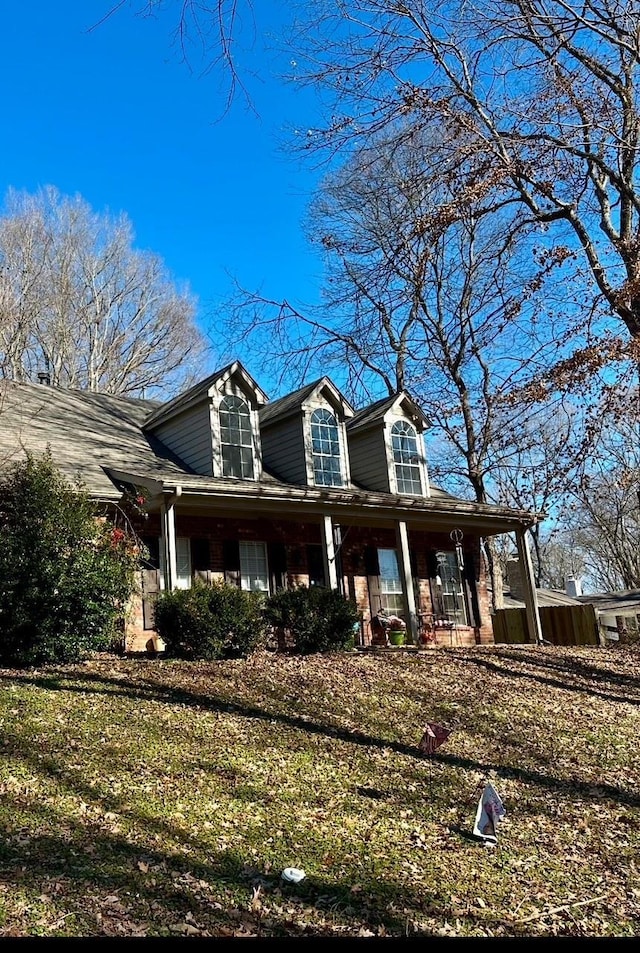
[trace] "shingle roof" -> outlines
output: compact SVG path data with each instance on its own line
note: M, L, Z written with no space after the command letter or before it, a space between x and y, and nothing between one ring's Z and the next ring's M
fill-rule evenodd
M266 472L256 481L233 481L196 474L143 426L150 413L160 406L159 402L35 384L0 383L0 465L8 465L30 452L40 454L50 447L53 461L68 479L73 480L79 475L85 488L93 498L118 501L121 495L116 483L121 480L143 484L156 482L166 490L180 486L186 494L214 497L225 507L232 497L236 500L253 500L266 504L273 501L286 507L308 503L339 506L346 515L352 510L359 514L363 505L369 512L379 508L405 514L409 519L439 520L445 524L453 517L462 526L472 525L476 531L505 532L512 525L517 526L530 523L534 514L460 500L438 490L431 499L398 496L355 488L311 488L289 484Z
M170 401L160 404L151 412L145 422L145 427L152 427L168 419L184 410L205 397L212 386L228 375L236 374L244 380L246 385L252 390L260 403L267 400L266 395L238 361L234 361L213 373L186 391L178 395Z
M579 605L582 603L559 590L551 590L537 587L536 591L538 603L540 607L565 606ZM524 608L525 604L524 600L514 597L509 593L505 593L503 597L505 608Z
M159 406L157 401L129 398L36 384L17 384L5 381L0 387L0 463L5 464L25 456L27 449L38 456L50 447L53 460L67 479L74 480L80 472L83 484L92 496L116 500L120 495L105 472L106 467L118 469L143 468L150 472L184 473L185 468L170 451L153 436L142 432L142 424L149 413Z
M260 425L271 422L277 418L281 419L296 411L313 393L317 389L324 387L328 388L349 414L354 410L349 403L338 390L329 378L325 376L281 398L271 401L260 409Z
M420 416L424 425L428 423L427 419L421 409L415 402L407 392L401 392L396 394L380 399L357 412L354 415L347 423L347 429L351 432L368 427L383 419L385 414L398 402L408 402L416 414Z
M640 589L631 589L580 595L577 599L582 603L592 603L598 612L623 615L627 614L640 614Z

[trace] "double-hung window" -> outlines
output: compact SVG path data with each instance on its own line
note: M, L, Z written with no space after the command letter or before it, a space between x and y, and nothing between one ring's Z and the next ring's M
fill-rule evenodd
M420 469L420 458L416 430L406 421L398 421L393 424L391 432L397 491L399 493L415 495L422 495L423 491Z
M436 554L437 565L436 590L436 612L438 616L461 625L468 625L468 617L467 606L464 589L463 570L459 563L458 553L451 551L441 551Z
M224 396L220 404L219 413L222 456L222 471L224 477L234 477L244 479L254 479L253 452L253 443L250 410L246 402L237 396Z
M405 614L405 605L402 584L396 550L392 549L378 549L378 557L380 588L380 594L382 606L389 614L393 614L402 618Z
M267 548L265 542L241 541L239 545L240 571L241 589L261 593L269 596L269 581L267 555Z
M311 418L312 453L314 477L314 483L318 486L343 486L343 481L338 426L335 416L328 410L323 408L314 411Z
M188 589L192 586L191 540L186 537L176 537L176 577L173 583L175 589ZM165 562L164 549L161 538L159 544L158 560L160 571L160 588L164 588L164 582Z

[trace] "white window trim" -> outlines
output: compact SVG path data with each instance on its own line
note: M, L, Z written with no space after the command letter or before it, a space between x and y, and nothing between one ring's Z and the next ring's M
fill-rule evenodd
M308 485L323 490L340 489L348 486L351 480L348 453L348 445L344 423L340 418L334 407L326 403L304 408L305 444L307 448L306 461L307 479ZM313 455L312 418L314 412L320 410L326 410L331 413L336 421L340 459L340 472L342 480L342 487L320 484L316 484Z
M259 414L250 395L239 388L234 387L226 390L212 398L209 410L210 428L212 441L212 475L223 479L222 443L219 410L223 397L236 396L243 400L249 407L252 436L253 469L254 475L252 481L245 477L248 482L255 482L260 479L262 472L262 454L260 436Z
M261 541L239 541L239 548L240 570L240 585L243 590L255 592L268 596L270 592L268 555L266 543ZM252 550L256 554L260 550L264 571L264 579L261 574L253 573L255 579L251 580L253 566L248 565L248 560L257 562L253 557L249 555ZM255 585L254 583L262 580L263 586ZM244 550L244 566L243 563L243 548Z
M401 495L414 496L418 498L430 497L431 493L427 470L423 436L414 423L401 414L385 421L384 434L388 466L390 492ZM399 421L407 422L415 430L418 455L418 465L423 494L408 494L399 490L396 472L396 463L394 457L392 427Z
M378 555L379 573L380 597L384 608L391 614L397 615L403 618L405 614L405 600L403 588L399 554L395 548L389 547L378 547L377 551ZM389 552L395 554L396 567L397 573L397 580L398 588L393 590L385 590L380 555L383 552ZM389 605L387 596L393 596L395 605Z
M176 578L174 581L174 589L191 589L192 583L191 539L188 537L176 537ZM160 590L165 591L165 575L164 571L165 561L164 547L160 538L159 562L160 580ZM181 564L183 570L181 573Z
M469 618L469 611L465 588L465 582L461 567L458 564L458 557L455 550L442 550L435 554L439 569L441 564L440 556L443 555L447 557L447 561L454 563L457 568L458 579L451 579L451 588L446 590L440 572L436 577L435 583L439 591L438 595L442 600L442 606L444 610L444 596L454 600L457 610L455 614L456 618L450 620L457 625L466 626L470 625ZM457 616L462 615L461 620Z

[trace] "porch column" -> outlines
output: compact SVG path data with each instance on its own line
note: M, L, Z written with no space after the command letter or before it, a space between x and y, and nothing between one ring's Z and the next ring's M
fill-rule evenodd
M322 537L322 544L325 576L331 589L337 590L339 588L338 581L336 563L336 557L332 518L328 515L323 517L321 525Z
M169 497L164 499L161 508L161 524L163 555L164 585L166 592L173 591L177 577L176 537L175 526L175 504L181 493L181 488L177 487L175 492Z
M528 633L530 642L534 644L540 644L543 639L537 596L529 547L525 529L517 529L516 534L516 540L520 564L522 568L521 574L524 591Z
M399 556L399 563L404 599L407 607L408 617L407 633L409 644L418 645L418 622L412 576L407 524L403 521L397 521L396 526L397 549Z

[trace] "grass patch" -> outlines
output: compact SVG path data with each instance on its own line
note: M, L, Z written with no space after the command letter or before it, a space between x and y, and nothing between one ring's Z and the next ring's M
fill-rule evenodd
M543 936L637 936L640 931L639 845L640 771L636 750L640 727L640 651L635 648L496 647L438 649L430 653L286 657L261 652L246 660L206 663L99 656L84 664L0 672L0 936ZM507 807L496 849L485 848L471 838L478 796L490 780ZM454 730L432 758L421 757L417 747L427 721L439 721ZM280 874L293 865L308 875L298 885L284 883Z

